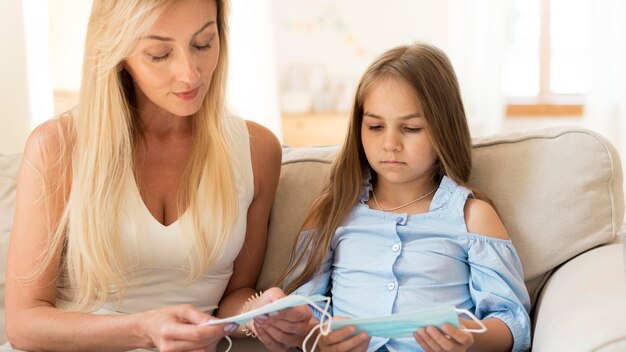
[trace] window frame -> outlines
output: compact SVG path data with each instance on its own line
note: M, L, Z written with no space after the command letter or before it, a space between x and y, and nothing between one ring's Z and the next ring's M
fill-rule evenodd
M557 94L552 91L550 75L551 71L551 32L550 28L551 22L551 0L540 0L540 21L539 82L539 95L532 97L508 97L505 112L506 118L535 117L569 117L582 118L584 111L584 103L585 96L582 94Z

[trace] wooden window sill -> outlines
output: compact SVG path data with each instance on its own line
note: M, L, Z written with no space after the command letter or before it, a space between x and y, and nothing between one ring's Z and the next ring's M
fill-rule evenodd
M506 117L509 118L532 117L564 117L571 118L573 117L578 118L583 116L584 109L584 105L580 104L565 104L543 103L538 103L534 104L508 104L506 107Z

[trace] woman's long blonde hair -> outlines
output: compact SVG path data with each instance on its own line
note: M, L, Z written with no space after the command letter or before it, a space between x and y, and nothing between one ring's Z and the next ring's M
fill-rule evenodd
M71 167L69 199L58 225L51 229L50 246L37 273L41 273L59 250L63 250L61 270L65 291L69 292L72 310L89 310L99 307L113 297L121 299L127 289L127 264L124 259L120 229L120 214L127 199L127 191L134 181L134 160L135 144L139 137L133 84L130 76L123 68L123 62L133 49L138 39L145 35L172 2L167 0L94 0L88 27L78 109L72 116L70 132L65 134L65 141L72 144L61 157L64 165ZM231 154L232 141L223 120L226 115L225 101L228 55L228 0L215 0L217 4L217 27L219 32L220 48L219 58L208 93L199 111L192 117L193 133L193 147L180 181L177 203L179 218L186 211L191 222L187 224L185 233L189 247L189 281L200 277L222 253L238 212L237 192Z
M369 165L362 145L361 134L364 100L372 84L382 79L390 78L404 82L413 89L416 98L421 102L424 111L427 129L430 135L437 158L432 177L434 184L438 184L444 175L462 185L467 186L471 168L471 139L457 79L452 66L446 55L439 48L423 43L417 43L412 45L396 47L379 56L366 70L359 83L356 93L347 135L342 148L331 167L329 180L318 197L314 202L300 230L300 238L296 242L287 268L278 281L279 286L286 286L286 291L291 292L313 278L326 259L332 238L337 228L349 214L357 203L362 189L362 181L370 174L375 182L375 173Z

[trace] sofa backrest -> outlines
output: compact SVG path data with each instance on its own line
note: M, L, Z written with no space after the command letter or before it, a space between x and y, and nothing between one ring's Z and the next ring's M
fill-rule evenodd
M481 191L493 201L521 258L531 299L534 303L544 282L555 267L583 252L597 246L611 242L620 229L624 215L624 199L621 163L616 150L606 139L594 132L580 128L553 128L479 138L473 140L473 165L470 185ZM291 249L308 207L327 179L330 165L338 150L337 146L283 148L283 165L276 198L271 214L268 245L263 269L257 285L257 289L265 289L273 285L287 263Z
M521 257L527 284L533 304L543 284L555 267L589 249L612 241L620 229L624 216L623 174L619 157L613 146L601 136L591 131L578 128L550 128L522 133L497 135L474 140L473 155L474 159L470 184L480 190L493 200ZM272 286L286 265L299 227L312 201L328 177L329 167L339 148L335 146L283 148L283 164L275 202L271 214L268 243L263 269L256 288L262 290ZM7 248L15 204L16 177L21 155L0 155L0 341L4 340L4 312L3 308Z

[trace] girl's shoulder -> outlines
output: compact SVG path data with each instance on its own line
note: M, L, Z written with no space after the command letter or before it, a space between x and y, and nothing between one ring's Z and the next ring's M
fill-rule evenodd
M495 209L488 202L475 198L467 198L464 208L465 220L468 232L483 235L489 237L505 240L509 240L509 237L504 226Z

